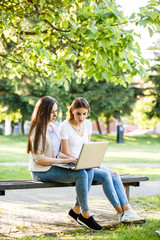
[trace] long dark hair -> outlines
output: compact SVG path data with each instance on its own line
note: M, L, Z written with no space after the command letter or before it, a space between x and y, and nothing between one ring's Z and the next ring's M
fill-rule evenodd
M44 152L46 137L47 126L49 122L51 113L53 106L56 102L57 106L58 104L57 100L49 96L45 96L40 99L39 99L34 108L31 118L30 130L29 131L27 149L27 153L29 153L31 151L36 154L38 149L38 146L40 142L40 138L42 137L43 149ZM33 129L35 129L35 135L33 145L33 150L32 148L30 138Z
M75 99L74 99L70 107L69 114L69 120L71 120L75 117L74 116L72 113L73 110L79 108L84 108L88 110L88 116L90 112L90 106L88 102L85 98L80 97Z

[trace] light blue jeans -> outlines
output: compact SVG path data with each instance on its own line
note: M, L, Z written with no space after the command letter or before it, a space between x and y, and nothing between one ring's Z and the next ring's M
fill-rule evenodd
M88 202L88 192L91 186L93 178L93 169L84 170L80 170L76 171L68 169L62 168L56 166L52 166L48 171L44 172L31 172L32 178L38 181L49 182L53 182L70 183L75 182L76 188L76 195L77 193L76 201L76 205L81 207L83 213L84 212L89 211Z
M111 170L107 168L102 165L101 168L94 168L94 180L99 181L102 183L103 189L106 196L110 202L113 206L114 207L119 206L119 205L123 206L126 204L128 204L128 200L124 189L123 184L119 176L114 175L114 171Z

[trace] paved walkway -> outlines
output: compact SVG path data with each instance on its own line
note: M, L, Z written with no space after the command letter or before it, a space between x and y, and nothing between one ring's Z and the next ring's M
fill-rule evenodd
M74 202L75 198L75 188L71 187L66 188L40 189L16 190L6 191L6 195L0 197L0 234L12 237L20 237L28 235L33 235L50 233L54 233L62 231L71 230L79 228L73 221L69 219L68 215L68 211L72 206ZM115 212L113 208L109 202L106 198L101 187L99 186L92 186L89 196L89 202L91 213L95 215L95 219L104 227L117 223L117 217ZM151 195L160 194L160 181L150 181L146 182L142 182L140 187L132 187L130 193L131 197L146 195ZM143 211L139 209L139 213L143 216ZM132 205L133 208L137 206Z

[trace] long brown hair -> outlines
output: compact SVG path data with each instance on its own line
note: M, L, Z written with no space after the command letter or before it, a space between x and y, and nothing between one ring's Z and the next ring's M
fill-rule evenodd
M38 100L38 101L35 106L31 117L31 121L29 133L28 137L27 152L28 153L31 151L36 154L38 149L39 141L40 143L40 139L42 136L43 152L44 150L46 138L47 125L49 122L51 113L53 106L56 103L58 106L58 102L53 98L49 96L45 96ZM33 129L35 129L35 135L33 145L33 150L32 148L30 138Z
M75 99L74 99L70 107L69 114L69 120L71 120L75 117L74 116L72 113L73 110L79 108L84 108L88 110L88 116L90 112L90 106L88 102L85 98L80 97Z

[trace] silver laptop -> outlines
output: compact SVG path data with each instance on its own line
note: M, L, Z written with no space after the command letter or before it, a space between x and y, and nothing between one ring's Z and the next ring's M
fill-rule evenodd
M92 142L84 143L81 150L79 157L76 164L53 164L51 165L56 166L73 170L77 170L93 168L98 167L100 166L106 153L109 142L107 141L103 142Z

